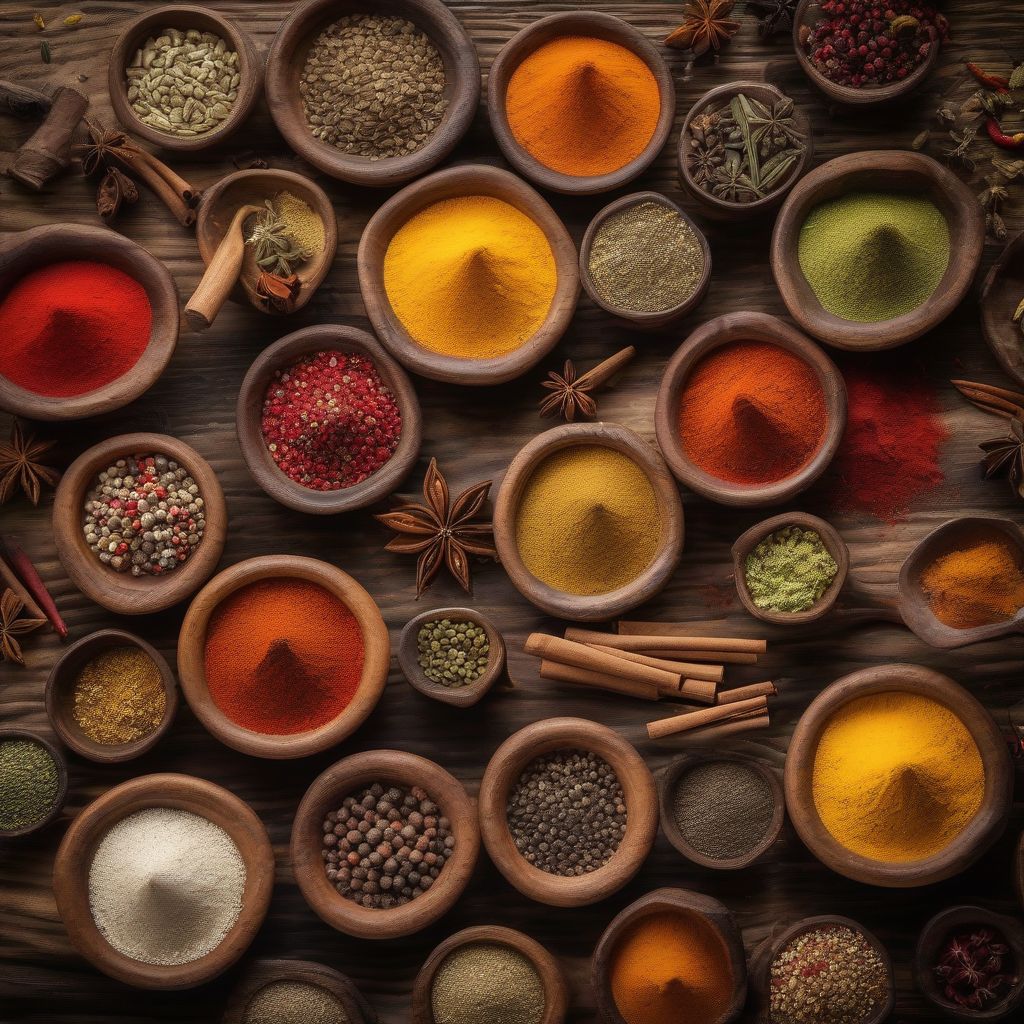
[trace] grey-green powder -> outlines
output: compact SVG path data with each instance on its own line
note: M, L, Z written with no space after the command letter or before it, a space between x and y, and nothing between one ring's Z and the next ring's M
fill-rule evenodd
M522 954L510 947L496 943L478 942L459 947L447 955L436 973L431 990L431 1001L435 1024L539 1024L545 1011L545 995L542 981L532 963Z
M53 758L41 744L29 739L5 739L0 742L0 831L15 831L32 825L44 818L52 809L58 793L58 770Z
M744 566L744 579L753 602L759 608L776 612L795 613L805 611L813 607L833 582L838 571L837 564L817 532L796 527L787 527L774 532L760 542L746 558Z
M470 621L454 621L446 618L429 622L420 628L417 635L418 663L427 678L443 686L454 688L465 686L475 682L485 671L488 663L490 650L486 632L482 626Z
M270 983L257 991L246 1005L242 1024L349 1024L350 1020L341 1002L330 992L319 985L304 982L283 980Z

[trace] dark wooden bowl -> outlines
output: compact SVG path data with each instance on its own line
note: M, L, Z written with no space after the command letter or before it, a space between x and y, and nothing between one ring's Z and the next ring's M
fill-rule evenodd
M327 562L300 556L272 555L250 558L229 567L214 577L192 601L184 618L178 642L178 671L182 692L195 715L212 735L228 746L250 756L277 759L305 757L332 747L350 736L372 712L384 690L390 663L390 642L387 628L375 600L353 577ZM359 623L365 650L362 675L354 698L335 719L311 731L284 735L257 733L237 724L216 705L209 691L205 671L205 642L210 619L217 607L234 592L257 581L278 578L302 580L319 585L342 601Z
M1024 385L1024 333L1020 323L1015 323L1010 319L1024 296L1024 231L1009 241L984 280L979 300L983 336L1001 368L1019 385Z
M785 196L807 169L813 154L812 132L810 118L796 106L792 117L804 138L804 150L784 182L769 195L749 203L739 203L722 199L707 191L696 182L690 168L691 140L690 125L697 116L726 105L736 95L741 93L770 106L788 97L778 88L765 82L741 81L718 86L705 93L687 113L681 130L677 156L679 172L683 184L707 215L720 220L739 221L775 210L782 202Z
M321 773L307 790L297 810L292 827L290 853L296 881L308 905L328 925L348 935L365 939L391 939L413 934L433 924L455 905L470 880L478 855L480 838L475 808L463 785L436 763L408 752L393 750L371 750L342 759ZM450 821L457 846L430 889L403 906L378 910L362 907L338 893L327 879L321 854L322 824L328 812L337 808L343 800L361 787L377 782L422 787Z
M481 88L480 62L474 45L459 21L440 0L307 0L297 6L279 28L268 53L266 84L268 106L277 128L298 155L328 175L357 185L392 187L424 174L449 155L469 127L478 107ZM400 17L412 22L431 39L443 59L446 79L445 94L449 105L435 133L421 148L407 155L376 160L347 154L313 136L307 125L299 92L299 79L309 51L319 32L345 14L366 13Z
M53 667L46 682L45 693L46 710L52 726L63 743L81 756L98 763L109 764L124 762L136 758L154 747L171 726L177 709L178 697L175 678L166 660L155 648L138 636L119 629L101 629L79 640L65 651ZM160 675L166 700L163 718L153 731L135 741L116 745L99 743L88 736L74 719L74 691L78 676L87 663L108 649L134 647L152 659Z
M667 364L658 393L655 414L655 426L658 443L671 471L679 481L710 500L723 504L741 507L758 507L782 503L808 488L826 470L839 445L846 425L847 405L845 382L838 369L820 348L791 325L771 315L753 312L739 312L724 315L706 322L689 335ZM828 421L820 449L802 469L786 478L768 484L740 484L714 477L693 463L684 452L677 424L680 395L691 373L703 357L715 349L736 341L756 341L774 344L803 359L814 372L823 389Z
M579 258L580 281L591 300L602 309L630 325L645 330L661 328L684 317L699 305L705 296L710 282L712 266L711 251L705 235L680 206L664 195L651 191L643 191L621 197L603 208L591 221L582 240ZM675 211L695 235L703 253L704 269L696 288L687 299L665 310L656 312L639 312L612 305L601 296L589 269L591 249L598 230L609 217L627 208L648 201L658 203Z
M984 212L969 188L950 171L923 153L880 150L846 154L815 168L794 187L779 212L773 229L770 258L774 279L789 312L803 330L834 347L860 351L882 350L905 344L937 326L956 308L971 286L981 258L985 236ZM930 199L948 220L952 254L945 272L931 297L915 310L887 321L862 323L841 318L823 308L800 269L798 254L800 231L808 215L818 205L854 190L903 191Z
M165 265L132 240L105 228L70 224L49 224L18 232L0 235L0 300L18 280L28 273L51 264L72 260L87 260L105 263L131 276L145 289L152 311L152 323L149 342L136 364L122 376L102 387L77 396L55 397L40 395L20 388L0 375L0 408L19 416L46 421L69 420L104 414L123 407L146 392L159 378L173 355L179 332L178 296L173 278Z
M255 937L268 910L274 881L274 854L265 827L250 806L229 791L208 781L186 775L165 773L137 777L112 788L88 805L72 823L58 849L54 866L53 886L57 909L73 946L92 966L115 979L138 988L168 990L196 987L223 973L241 957ZM110 828L123 819L139 811L153 807L179 809L202 816L227 832L237 847L247 869L241 914L218 946L204 956L185 964L166 966L145 963L122 954L107 942L95 923L90 908L89 873L96 850Z
M527 443L513 459L502 481L494 509L494 538L500 559L513 585L531 602L549 614L577 621L602 621L614 618L647 601L664 587L678 564L682 549L684 533L684 515L678 489L656 451L634 432L618 424L599 422L564 424L546 431ZM661 535L657 551L650 565L633 581L609 593L588 596L564 593L544 583L528 571L519 552L516 536L516 517L523 492L535 470L545 458L562 449L580 445L601 446L628 455L647 476L655 493L661 521Z
M521 375L554 348L571 321L579 293L578 257L570 235L552 208L529 185L506 170L479 164L468 164L441 170L404 188L385 202L369 220L360 241L357 262L360 288L368 316L383 345L406 368L422 376L449 383L487 385L503 383ZM489 196L506 202L533 220L541 228L553 252L557 273L556 291L546 319L533 337L508 355L487 359L469 359L436 353L416 343L395 315L387 296L383 276L384 257L395 233L420 211L441 201L467 195Z
M398 661L404 675L413 688L431 699L458 707L469 707L479 702L499 679L506 675L506 649L503 637L491 619L474 609L462 607L444 607L421 613L409 621L402 630L398 648ZM486 669L473 683L460 687L448 687L430 680L419 666L417 638L419 630L426 623L446 618L459 621L470 621L485 629L489 646L489 655Z
M134 615L150 614L168 608L190 596L213 574L223 550L227 526L227 511L220 483L211 465L190 446L169 435L141 432L111 437L88 449L72 463L59 482L54 500L52 519L54 539L58 554L72 583L91 600L115 614ZM205 504L205 530L201 541L184 563L163 576L132 576L130 572L117 572L102 564L88 546L83 531L83 506L98 474L119 458L130 454L165 454L186 469L198 485Z
M616 946L630 928L645 917L672 911L693 915L703 921L721 940L731 967L732 975L732 991L729 1005L720 1017L707 1024L728 1024L737 1018L744 1006L747 992L747 974L746 961L741 934L728 908L714 898L697 892L679 888L661 888L647 894L630 904L611 921L599 939L591 960L591 982L600 1019L608 1024L627 1024L616 1005L611 986L611 966Z
M828 685L811 703L798 722L787 753L784 778L786 802L791 819L802 841L819 860L836 872L866 884L902 888L932 884L963 871L994 843L1006 826L1012 800L1013 769L1005 740L989 712L968 692L946 676L919 665L885 664L853 672ZM970 823L945 849L930 857L902 863L888 863L861 856L842 845L825 827L814 805L812 778L817 747L823 731L838 710L851 701L871 694L901 692L925 697L944 705L961 719L977 745L984 766L985 784L982 805Z
M1014 887L1018 902L1024 905L1024 832L1022 832L1016 845L1014 865Z
M540 944L522 932L497 925L482 925L463 929L444 940L433 950L416 976L412 994L412 1024L437 1024L432 1007L432 992L435 976L448 955L462 947L479 943L497 944L508 947L524 956L537 972L543 986L545 998L544 1012L537 1024L563 1024L568 1006L568 991L564 975L556 959Z
M634 877L653 846L658 818L656 786L649 769L633 746L607 726L579 718L551 718L530 724L512 735L493 754L485 770L479 793L480 829L487 852L507 881L526 897L556 907L577 907L599 902L618 891ZM526 767L539 756L555 751L571 749L596 753L614 769L624 793L627 809L627 829L620 846L604 866L585 875L564 877L533 867L517 850L507 824L507 798Z
M660 52L645 36L621 19L606 13L589 10L581 10L550 15L539 19L517 33L505 44L494 59L488 75L487 108L492 131L503 154L516 171L540 187L568 195L590 195L609 191L624 186L646 170L664 147L673 124L675 109L675 84ZM521 146L512 133L506 114L506 98L509 81L521 63L541 46L563 36L582 36L614 42L632 52L648 66L658 83L660 102L660 112L653 136L642 153L623 167L603 175L579 177L559 172L541 163Z
M961 1021L998 1021L1006 1018L1024 1003L1024 925L1017 919L973 905L961 905L949 908L933 916L924 927L917 941L912 966L916 986L932 1006L946 1017ZM990 926L1003 934L1011 950L1014 969L1011 975L1012 983L1009 993L986 1009L976 1010L958 1006L945 999L934 973L940 947L950 933L979 925Z
M418 458L422 437L422 416L416 392L404 371L367 332L346 325L324 324L304 328L286 336L268 347L256 357L243 380L236 407L236 426L240 447L250 473L260 487L279 503L297 511L321 515L335 514L366 507L398 489ZM277 465L267 449L261 430L261 420L265 392L276 370L289 366L301 357L321 351L334 349L364 355L371 359L382 380L393 393L401 414L402 426L398 447L390 459L372 476L354 486L334 491L316 491L292 481Z
M60 815L67 797L68 781L68 771L66 759L61 751L53 743L34 731L13 727L0 727L0 741L11 740L26 740L34 742L43 747L52 758L57 771L57 792L53 805L48 813L37 821L18 829L0 829L0 840L22 837L38 831L50 824Z

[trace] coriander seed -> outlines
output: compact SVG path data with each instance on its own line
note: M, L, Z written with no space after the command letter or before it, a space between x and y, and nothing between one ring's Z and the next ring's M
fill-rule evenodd
M470 621L453 621L448 618L426 623L417 633L418 663L427 679L444 686L454 688L466 686L476 681L486 671L490 650L486 630L478 624Z

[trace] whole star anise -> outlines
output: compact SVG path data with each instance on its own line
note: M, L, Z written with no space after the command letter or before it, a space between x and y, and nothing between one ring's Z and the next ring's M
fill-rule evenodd
M747 6L756 10L758 14L758 31L762 40L766 40L777 34L790 32L793 26L793 19L798 0L748 0Z
M55 444L51 441L37 441L31 433L27 433L19 420L15 419L12 425L10 440L4 444L0 444L0 504L7 503L18 485L34 505L39 503L42 482L54 487L60 476L59 472L41 461L43 457Z
M1019 417L1014 417L1009 420L1010 435L986 440L978 446L986 453L982 462L983 478L988 479L1004 475L1008 477L1010 487L1016 496L1024 498L1024 424Z
M712 48L716 51L740 30L740 21L729 18L734 6L734 0L688 0L683 4L681 24L664 40L667 46L692 51L695 57L699 57Z
M547 379L540 386L552 392L540 402L540 416L546 416L558 413L568 422L573 422L577 417L592 418L596 415L597 405L591 394L622 369L635 356L635 347L628 346L579 376L572 360L566 359L561 373L549 371Z
M24 605L8 587L0 600L0 660L13 662L20 665L25 665L18 637L32 632L45 624L45 619L20 618Z

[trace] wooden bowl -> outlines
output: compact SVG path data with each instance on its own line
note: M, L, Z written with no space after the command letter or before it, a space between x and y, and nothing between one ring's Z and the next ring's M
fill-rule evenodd
M108 90L115 117L130 135L142 138L167 150L186 153L199 151L221 142L237 131L252 111L260 95L263 77L263 65L256 47L248 34L234 21L209 8L188 4L171 4L157 8L132 19L117 38L108 63ZM133 110L127 98L126 70L137 50L145 41L165 28L192 29L214 33L224 40L228 48L237 52L240 81L236 98L228 116L219 125L203 135L192 137L180 137L144 123Z
M350 736L372 712L382 694L390 665L390 643L387 629L375 600L353 577L327 562L300 556L272 555L250 558L230 566L214 577L192 601L184 618L178 642L178 670L182 692L195 715L213 736L232 748L250 756L277 759L305 757L332 747ZM267 579L305 580L326 589L346 606L359 623L365 650L362 676L354 698L335 719L315 729L300 733L279 735L254 732L236 723L217 706L209 691L205 671L205 644L210 618L221 603L232 594L250 584Z
M810 118L800 109L794 106L793 119L803 136L804 150L784 182L767 196L749 203L732 202L715 196L700 186L694 178L690 168L690 130L692 122L699 115L727 105L734 96L741 93L769 106L788 98L779 88L765 82L741 81L718 86L708 91L691 107L684 120L680 135L677 158L680 177L685 187L708 216L721 220L736 221L747 219L777 209L788 192L807 169L813 154L813 139Z
M957 874L976 860L1003 832L1009 815L1013 785L1013 769L1006 743L991 715L972 695L949 678L923 666L903 664L884 664L853 672L830 684L813 700L797 724L787 754L784 778L786 802L791 820L804 843L817 858L837 873L867 884L897 888L928 885ZM971 734L981 755L985 774L984 796L980 809L962 832L947 847L933 856L903 863L889 863L868 858L851 851L834 838L822 822L814 805L812 778L816 751L823 731L839 709L851 701L871 694L903 692L937 701L958 716Z
M726 952L732 971L732 990L729 1005L718 1019L708 1024L728 1024L737 1018L744 1006L747 992L747 974L746 961L741 934L728 908L712 897L693 891L677 888L662 888L648 893L629 905L610 922L599 939L591 961L591 982L600 1019L608 1024L627 1024L616 1005L611 986L611 967L615 949L625 933L643 918L667 912L677 912L694 916L704 922L719 938Z
M443 169L406 187L385 202L369 220L360 241L357 262L360 288L368 316L384 347L406 368L419 375L445 382L472 385L489 385L507 382L528 370L554 347L572 320L579 292L579 274L576 250L567 230L551 207L529 185L505 170L478 163ZM556 289L548 315L534 336L508 355L486 359L471 359L439 354L416 343L395 315L385 291L383 269L386 252L395 233L420 211L443 200L470 195L488 196L504 201L529 217L541 228L553 252L557 274Z
M839 446L846 425L847 405L845 382L838 369L818 346L787 323L771 315L753 312L739 312L724 315L706 322L689 335L667 364L658 393L655 414L655 426L658 443L669 467L677 479L699 494L721 504L743 507L758 507L782 503L807 489L826 469ZM714 477L699 467L685 454L678 430L678 413L680 396L689 376L700 361L713 350L737 341L755 341L773 344L803 359L816 375L823 389L828 421L820 448L813 458L797 472L778 481L764 484L741 484Z
M653 846L657 824L657 793L652 775L635 748L607 726L580 718L552 718L532 723L509 737L493 754L485 770L479 793L480 828L486 850L501 873L524 896L555 907L577 907L599 902L618 891L634 877ZM554 751L571 749L592 752L602 758L614 769L624 793L627 809L627 829L620 845L605 865L585 875L568 877L551 874L529 864L516 848L507 823L507 798L527 766L538 757Z
M365 507L397 490L414 465L419 453L422 437L422 418L417 395L407 375L370 334L353 327L337 324L324 324L304 328L288 335L268 347L256 357L243 380L236 407L236 425L240 448L250 473L260 487L279 503L297 511L320 515L335 514ZM399 443L391 458L374 474L359 484L336 491L316 491L293 481L279 468L268 450L262 434L261 424L264 396L276 370L287 367L302 357L324 350L336 350L361 354L371 359L381 378L394 395L403 422Z
M774 278L789 312L803 330L836 348L872 352L902 345L931 330L951 314L969 290L978 267L984 244L984 213L973 192L950 171L931 158L916 152L877 150L842 155L814 169L795 186L779 212L773 229L770 258ZM864 323L844 319L824 309L800 269L798 252L801 227L809 214L821 203L857 190L902 191L930 199L947 218L952 249L948 267L931 297L915 310L887 321Z
M502 481L494 509L494 537L500 560L515 588L535 605L549 614L577 621L602 621L614 618L647 601L663 588L676 568L681 554L684 532L683 507L675 484L656 451L634 432L618 424L597 422L564 424L546 431L528 442L513 459ZM609 593L587 596L562 592L541 581L528 570L519 551L516 536L516 518L521 498L532 475L543 460L560 450L581 445L597 445L625 454L646 474L654 491L661 521L661 535L656 553L649 566L633 581Z
M193 594L213 573L223 551L227 525L227 511L220 483L211 465L190 446L169 435L140 432L111 437L88 449L73 462L59 482L54 500L52 518L54 538L58 554L71 581L89 599L115 614L134 615L150 614L168 608ZM167 455L186 469L198 485L205 504L205 530L201 541L184 563L163 576L132 576L130 572L116 572L99 561L86 542L83 530L83 507L87 495L94 485L98 474L119 458L148 453Z
M308 0L299 4L279 28L268 53L266 86L269 109L278 129L295 153L328 175L357 185L392 187L424 174L448 156L468 129L479 103L481 86L479 61L475 46L462 25L440 0ZM365 13L400 17L412 22L430 38L444 61L448 107L435 133L421 148L407 155L376 160L347 154L313 136L307 125L299 92L299 79L310 48L321 31L344 15Z
M56 768L57 778L57 791L53 805L47 814L35 822L17 829L0 829L0 840L22 837L38 831L50 824L60 815L67 797L68 781L68 771L66 759L63 754L53 743L34 731L13 727L0 727L0 742L11 740L26 740L34 742L43 747L52 758Z
M947 1018L963 1021L998 1021L1006 1018L1024 1003L1024 925L1017 919L976 906L961 905L949 908L933 916L924 927L917 941L912 967L916 986L931 1005ZM1002 933L1011 949L1014 968L1011 976L1013 983L1007 995L984 1010L975 1010L955 1005L944 998L934 970L942 944L951 933L963 929L969 929L978 925L990 926Z
M137 777L112 788L88 805L70 826L59 847L54 866L53 886L58 911L74 948L97 969L115 979L138 988L167 990L197 987L222 973L242 956L258 932L269 906L274 880L274 855L265 827L250 806L229 791L208 781L186 775L166 773ZM150 964L125 956L108 943L95 923L90 909L89 873L96 850L109 830L122 819L148 808L174 808L200 815L227 832L238 848L246 867L242 909L238 919L217 947L204 956L184 964L167 966Z
M136 364L123 375L103 387L75 396L45 396L23 389L0 375L0 408L23 417L46 421L69 420L104 414L123 407L145 393L158 379L169 362L177 343L179 328L178 297L174 281L166 266L135 242L106 228L69 224L49 224L18 232L0 235L0 300L18 280L28 273L54 263L77 260L99 261L129 275L145 289L152 311L152 323L149 342Z
M719 752L683 755L672 761L662 776L659 786L659 802L661 830L674 848L688 860L703 867L721 870L738 870L749 866L761 857L779 838L785 818L785 803L782 785L777 774L761 761L738 754ZM716 762L729 762L739 764L755 772L764 779L771 791L774 804L772 819L763 839L745 855L731 858L714 858L701 853L688 842L676 822L673 804L675 789L684 776L697 767Z
M793 512L778 515L762 521L742 534L732 546L733 570L736 589L742 605L751 615L763 621L783 626L804 625L819 620L831 610L845 582L849 569L849 549L835 528L819 517L804 513ZM745 566L748 557L760 542L775 532L786 527L795 527L816 532L837 565L837 573L831 584L811 608L800 612L780 612L757 607L746 581Z
M398 650L398 661L404 675L413 688L431 699L458 707L469 707L479 702L499 679L506 675L506 647L502 635L491 619L474 609L462 607L444 607L421 613L410 620L402 630ZM417 637L421 627L428 623L446 618L456 621L470 621L483 628L486 633L489 646L487 668L474 682L461 687L449 687L431 680L419 666Z
M393 750L373 750L355 754L333 764L316 778L302 799L293 822L290 849L294 876L307 903L324 922L349 936L366 939L391 939L413 934L436 922L456 903L470 880L477 859L480 837L473 803L462 784L436 763L408 752ZM378 910L362 907L338 893L327 879L321 852L322 825L327 813L360 788L378 781L407 787L421 786L449 819L456 842L455 850L429 890L402 906Z
M1024 295L1024 231L1009 241L985 278L979 300L983 336L1001 368L1019 385L1024 385L1024 334L1019 323L1012 322L1011 318Z
M568 1009L568 990L564 975L558 962L543 946L522 932L497 925L482 925L464 929L443 940L431 953L415 978L412 995L412 1024L437 1024L432 1007L432 993L434 981L440 967L450 954L463 947L480 943L496 944L507 947L519 953L530 962L540 979L544 990L545 1002L544 1011L537 1024L563 1024Z
M637 177L649 167L664 147L673 124L675 109L675 84L660 52L645 36L621 19L605 13L582 10L551 15L539 19L517 33L505 44L494 59L488 75L487 108L492 131L502 153L517 172L542 188L570 195L590 195L609 191L623 186ZM660 112L653 136L644 151L633 160L615 171L595 176L574 176L556 171L537 160L515 138L509 125L506 110L506 98L509 82L521 63L539 48L555 39L566 36L581 36L609 41L625 48L644 61L657 81L660 99Z
M119 629L101 629L79 640L66 650L52 668L45 686L45 705L52 727L64 744L83 757L101 764L121 763L138 757L154 747L171 726L177 709L178 697L175 678L166 660L155 648L138 636ZM151 659L159 672L166 700L164 714L158 726L150 733L134 741L121 744L102 744L89 737L74 719L74 695L77 678L88 662L109 649L136 648Z
M679 205L660 193L649 191L642 191L619 198L603 208L590 222L582 241L579 258L580 279L584 289L595 304L605 311L633 326L642 329L657 329L683 318L702 302L709 286L712 266L711 251L705 235ZM638 312L611 304L601 296L589 269L591 251L597 232L609 217L635 205L648 201L658 203L675 211L694 234L703 253L704 269L696 288L690 296L680 303L665 310L654 312Z
M1014 869L1014 887L1018 902L1024 905L1024 832L1022 832L1016 845Z

